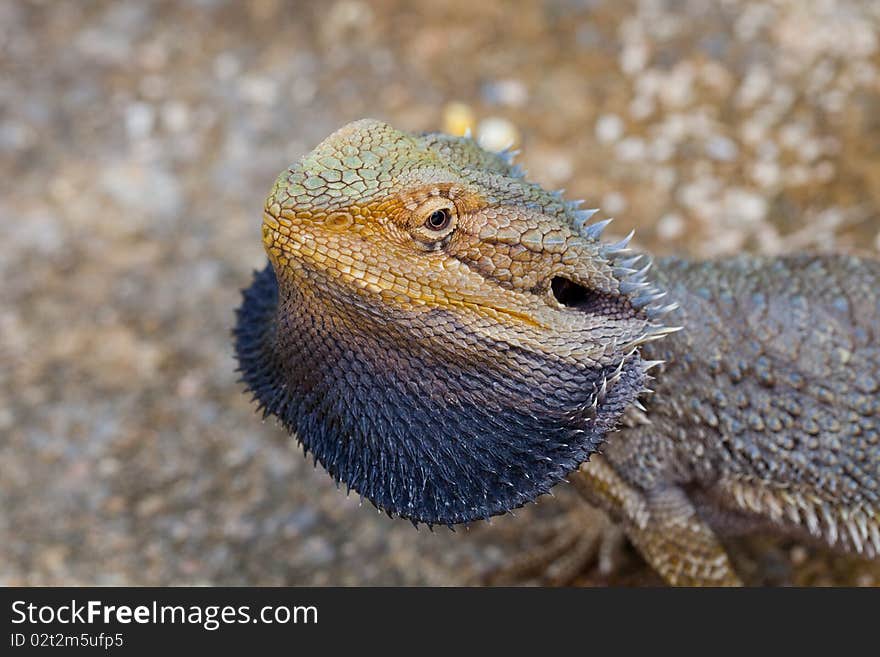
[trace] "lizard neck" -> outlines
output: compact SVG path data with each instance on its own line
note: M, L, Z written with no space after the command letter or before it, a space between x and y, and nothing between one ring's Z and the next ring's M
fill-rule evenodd
M335 478L388 512L429 524L451 524L489 517L520 506L547 491L590 457L644 387L645 375L637 352L609 366L586 367L491 339L458 323L453 313L376 308L348 299L325 300L287 276L279 280L268 265L245 292L235 333L237 351L244 380L267 414L274 414Z

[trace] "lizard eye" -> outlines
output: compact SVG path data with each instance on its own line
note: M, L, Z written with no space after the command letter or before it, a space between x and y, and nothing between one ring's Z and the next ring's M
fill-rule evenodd
M434 211L428 216L424 224L427 229L434 231L441 231L447 229L451 221L451 213L449 209L445 208L441 208Z
M410 230L412 235L421 246L430 250L436 250L443 247L450 239L454 231L457 219L455 207L448 198L432 197L425 202L413 212Z

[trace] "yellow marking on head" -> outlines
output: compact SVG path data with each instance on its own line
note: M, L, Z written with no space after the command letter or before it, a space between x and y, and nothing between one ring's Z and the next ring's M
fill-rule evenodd
M475 313L497 323L541 329L547 327L526 310L515 309L516 300L507 298L512 292L463 280L462 276L480 276L474 272L450 274L446 265L436 266L439 258L445 258L459 267L464 264L441 252L427 254L416 238L416 231L439 200L446 199L460 217L486 205L482 196L456 183L433 183L362 205L353 204L327 213L319 209L269 206L263 218L263 243L270 258L278 267L287 268L299 262L329 278L362 294L379 295L383 301L404 308L422 307Z

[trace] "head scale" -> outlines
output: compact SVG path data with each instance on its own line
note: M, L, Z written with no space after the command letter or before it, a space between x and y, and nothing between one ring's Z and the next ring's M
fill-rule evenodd
M605 245L598 241L601 224L583 225L587 214L529 181L505 157L482 150L471 140L435 134L413 136L376 121L362 120L343 127L278 178L264 208L263 238L270 262L245 293L236 330L236 347L244 379L267 413L276 415L337 481L341 481L389 513L432 524L454 524L502 513L537 498L589 457L643 389L646 375L637 345L664 332L655 322L657 293L623 255L627 244Z

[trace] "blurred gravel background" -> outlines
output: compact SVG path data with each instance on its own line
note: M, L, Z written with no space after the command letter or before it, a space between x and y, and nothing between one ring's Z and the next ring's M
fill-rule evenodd
M262 201L277 173L344 122L368 115L407 129L460 131L469 126L491 148L516 140L531 176L618 217L618 231L635 227L640 248L705 255L816 249L880 251L880 3L875 0L605 0L286 3L266 0L244 3L201 0L186 2L0 2L0 567L1 584L455 584L545 539L559 518L585 518L564 485L557 498L468 531L417 531L347 497L272 423L261 423L237 382L229 335L240 290L264 260L259 235ZM753 583L879 584L880 567L789 542L756 538L732 545L741 569ZM588 566L578 583L658 583L630 549L613 578Z

